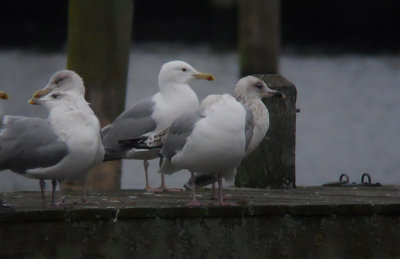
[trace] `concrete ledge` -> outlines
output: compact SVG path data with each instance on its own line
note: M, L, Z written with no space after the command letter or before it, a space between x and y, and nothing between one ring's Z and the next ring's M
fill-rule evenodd
M233 189L226 192L241 205L234 207L215 207L208 191L199 191L199 199L211 205L192 209L183 205L189 201L189 193L167 194L144 194L140 191L125 191L110 193L91 193L89 197L96 205L73 205L58 209L40 209L40 194L36 192L25 192L2 194L0 198L11 208L0 208L0 257L45 258L51 257L64 258L130 258L135 257L158 258L172 257L177 258L199 257L224 258L303 258L391 258L400 256L398 245L400 238L400 203L399 186L388 186L380 188L318 187L300 188L288 190ZM67 200L78 200L80 193L67 194Z

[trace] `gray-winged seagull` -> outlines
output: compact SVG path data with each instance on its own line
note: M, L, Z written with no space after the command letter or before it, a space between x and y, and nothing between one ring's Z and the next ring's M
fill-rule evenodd
M269 126L269 113L266 107L259 96L250 94L251 92L252 86L257 85L262 88L266 87L265 83L261 80L253 76L248 76L239 80L235 88L234 93L235 98L244 105L251 111L252 115L249 121L249 125L252 129L252 131L248 132L251 136L251 140L247 146L245 156L251 154L259 145L264 138L268 130ZM213 184L213 197L214 195L214 184L217 179L218 178L214 175L199 174L195 176L195 184L196 188L204 186L209 184ZM185 183L185 188L191 189L193 184L191 178L186 185ZM275 95L280 96L279 92ZM283 93L280 97L284 98Z
M217 176L219 185L219 205L230 204L223 201L222 190L222 178L228 179L234 177L235 170L245 155L253 151L259 144L263 138L269 126L269 113L260 98L274 96L284 96L281 92L269 89L262 80L252 76L240 79L235 89L235 98L227 94L221 95L211 95L203 100L198 111L186 114L175 120L170 128L161 152L164 160L159 172L163 174L170 174L185 168L191 172L192 188L192 202L187 205L199 205L195 198L194 173L196 172L202 175Z
M199 79L214 80L214 76L206 73L200 73L187 63L182 61L172 61L163 65L159 73L158 78L159 92L152 96L139 102L121 114L109 125L102 129L103 141L106 150L105 161L121 159L136 159L144 161L144 168L146 179L146 191L153 191L149 184L148 177L148 160L157 158L159 153L159 149L147 150L124 147L119 144L119 140L132 139L138 138L146 134L151 134L167 127L177 118L185 112L197 111L199 104L198 97L188 83L194 79ZM160 190L167 190L164 177L162 175Z
M67 180L85 180L89 170L102 161L104 154L104 149L101 142L99 121L82 96L72 92L62 92L54 91L39 99L31 99L29 103L43 105L49 112L47 119L18 116L4 116L0 137L0 170L9 169L26 177L39 179L42 195L43 205L44 207L44 179L51 179L53 186L52 195L52 203L54 206L54 197L56 185L56 181ZM83 198L86 201L86 189L84 185Z

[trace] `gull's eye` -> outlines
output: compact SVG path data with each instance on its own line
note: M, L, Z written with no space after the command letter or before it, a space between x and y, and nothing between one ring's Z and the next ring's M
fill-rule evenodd
M54 93L50 96L54 99L56 99L61 95L58 93Z
M185 72L188 70L186 68L182 68L182 71Z
M59 77L55 79L54 83L57 84L64 80L64 78L61 78Z
M262 89L263 87L263 86L261 82L257 82L254 86L259 89Z

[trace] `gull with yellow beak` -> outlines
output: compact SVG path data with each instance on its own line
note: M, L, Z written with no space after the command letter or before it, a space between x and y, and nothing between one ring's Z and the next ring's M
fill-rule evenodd
M88 171L96 165L102 162L104 155L104 149L101 141L99 121L83 97L74 93L54 91L40 98L29 100L29 104L44 106L49 112L48 118L40 118L20 116L4 116L0 131L0 171L7 169L29 178L38 179L42 194L43 208L45 199L44 192L44 180L52 180L52 198L51 205L55 205L55 193L57 181L68 180L81 180L85 182ZM84 185L83 201L86 201L86 189Z
M144 161L144 168L146 179L146 191L155 191L149 186L148 175L148 160L154 159L158 157L159 149L146 150L124 147L119 144L119 140L133 139L138 138L144 135L149 135L169 127L174 120L186 112L192 112L197 110L199 106L198 97L189 84L192 80L197 79L214 80L214 76L206 73L200 73L187 63L182 61L172 61L163 65L159 73L158 78L159 92L148 98L137 103L117 117L112 124L108 125L102 129L103 142L106 152L104 161L108 161L122 159L135 159ZM162 175L160 190L162 191L167 190L164 177Z
M188 205L202 205L196 201L195 190L196 185L209 184L218 181L219 187L219 205L233 205L232 203L224 202L222 194L222 179L229 180L233 178L237 167L243 158L257 148L267 132L269 125L269 116L267 108L261 100L262 98L276 96L284 99L283 93L271 89L260 79L253 76L248 76L239 80L234 91L234 97L228 94L220 95L210 95L203 100L198 111L186 114L174 121L170 128L160 153L165 158L159 171L163 174L171 174L184 168L191 172L192 200ZM199 174L195 180L195 172Z

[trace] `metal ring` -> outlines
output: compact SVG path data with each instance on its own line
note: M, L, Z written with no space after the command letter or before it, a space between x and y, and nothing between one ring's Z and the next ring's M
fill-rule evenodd
M343 183L347 183L345 184L349 183L349 176L346 174L342 173L339 178L339 182ZM345 181L343 181L343 177L345 177Z
M361 179L361 183L364 184L371 184L371 178L369 174L368 173L364 173L363 175L362 173ZM364 178L367 177L368 182L364 182Z

